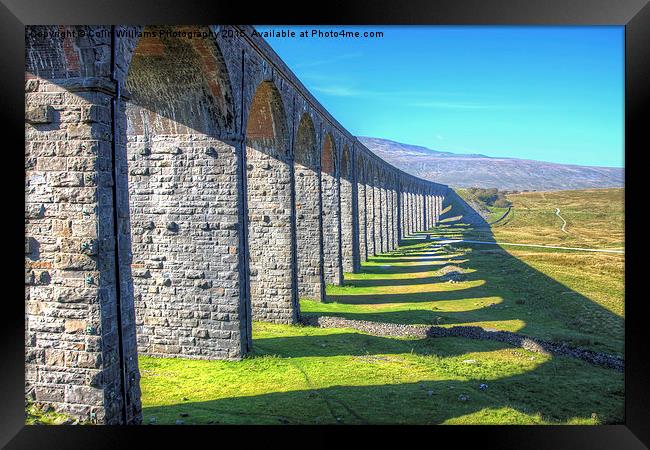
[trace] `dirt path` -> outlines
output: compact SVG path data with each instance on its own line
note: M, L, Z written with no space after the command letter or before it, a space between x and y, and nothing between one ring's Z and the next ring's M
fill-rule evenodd
M560 215L560 209L558 208L556 208L556 212L555 213L563 222L563 224L560 230L566 234L569 234L566 230L565 228L567 224L566 220Z

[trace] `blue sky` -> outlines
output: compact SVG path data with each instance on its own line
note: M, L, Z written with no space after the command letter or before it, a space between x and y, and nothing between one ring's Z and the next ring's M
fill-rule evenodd
M318 100L353 134L385 138L446 151L532 159L564 163L623 167L624 156L624 27L517 27L437 26L425 27L257 26L258 31L290 29L297 32L308 29L359 31L384 31L384 38L265 38Z

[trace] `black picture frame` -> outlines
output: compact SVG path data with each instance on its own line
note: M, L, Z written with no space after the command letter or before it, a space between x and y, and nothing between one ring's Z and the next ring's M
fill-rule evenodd
M6 270L3 279L4 302L2 309L0 376L0 445L10 448L145 448L176 443L182 445L244 445L255 440L265 446L295 444L309 446L328 442L332 445L349 442L349 434L363 434L364 446L393 441L399 445L516 448L553 448L626 449L647 448L650 444L650 364L646 347L648 302L640 293L643 266L640 242L644 203L642 153L644 149L650 88L650 7L647 0L527 1L523 0L367 1L347 2L337 1L296 4L273 2L260 3L183 0L134 1L122 0L61 0L56 2L39 0L0 0L0 30L2 95L3 151L3 198L7 209L3 217ZM192 24L235 23L481 25L625 25L625 119L626 241L633 244L626 246L625 418L623 425L584 426L324 427L242 427L192 426L120 427L96 426L74 427L45 427L25 426L24 387L24 317L23 288L19 283L24 269L23 250L24 229L19 218L24 214L24 196L18 189L24 176L22 156L18 150L24 143L23 113L24 103L24 26L36 24Z

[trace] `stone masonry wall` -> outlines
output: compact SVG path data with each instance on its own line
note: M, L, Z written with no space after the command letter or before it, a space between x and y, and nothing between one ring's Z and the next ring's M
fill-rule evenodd
M406 195L406 235L410 237L413 233L413 195L411 192L407 192Z
M406 192L402 190L400 193L400 202L401 234L401 238L404 239L407 234L407 229L406 204L407 196ZM400 187L403 189L403 186Z
M406 230L405 234L406 236L410 236L412 232L412 223L411 205L412 207L411 200L411 193L407 191L405 194L405 212Z
M294 149L295 192L296 210L298 277L298 290L300 297L320 300L323 294L322 289L321 277L322 269L320 257L322 251L320 239L321 233L320 214L319 169L319 153L317 148L314 128L310 119L305 114L301 121L296 134Z
M388 211L389 215L388 220L388 246L389 250L395 250L395 222L397 215L395 209L397 208L397 204L395 202L395 191L392 189L388 189Z
M423 199L421 193L417 193L415 199L415 205L416 207L415 211L416 217L416 231L420 231L424 229L423 222Z
M349 152L346 146L343 151L342 158L340 178L340 196L341 218L342 260L343 272L350 273L354 271L354 251L353 247L354 243L353 206L353 193L351 177L352 170Z
M252 310L252 319L282 323L291 323L295 321L297 313L292 302L292 268L291 245L290 170L287 163L270 155L274 153L274 149L259 150L247 146L248 235L250 274L250 291Z
M331 284L340 285L342 281L340 268L341 260L339 253L340 249L339 244L339 222L340 218L339 203L339 185L337 177L335 150L331 135L326 135L322 150L321 163L322 214L323 234L324 274L326 283Z
M373 175L373 220L372 225L374 246L373 247L373 255L377 255L381 253L381 211L380 207L381 203L380 194L380 189L377 183L376 175Z
M411 194L411 209L412 233L415 234L419 229L418 202L418 195L416 191Z
M375 245L376 240L375 227L375 202L374 195L375 191L372 180L370 178L371 174L368 174L368 180L366 184L366 225L367 253L368 257L372 256L376 254Z
M133 249L133 273L139 349L141 353L190 357L235 359L241 356L238 338L232 338L239 333L236 316L239 303L236 192L227 188L236 175L235 148L217 140L189 134L185 139L158 136L156 140L149 142L134 140L129 143L130 165L129 179Z
M437 194L433 194L431 198L432 210L432 226L438 226L439 222L439 214L437 200Z
M385 220L386 236L386 251L392 251L392 218L393 214L392 207L392 192L388 183L385 189L385 202L386 216Z
M400 222L400 217L399 192L396 188L392 193L393 215L393 240L392 244L394 250L399 246Z
M367 261L368 255L367 228L367 212L366 201L367 195L365 182L361 176L361 172L357 172L360 174L357 182L358 204L358 213L360 258L361 262Z
M437 215L436 198L435 194L431 194L430 197L430 215L431 227L433 227L437 226Z
M386 189L382 185L379 189L379 222L380 226L379 228L380 244L380 248L382 253L387 251L387 207L388 205L387 200Z
M26 160L25 196L26 374L26 395L35 401L49 403L59 411L86 418L92 421L114 423L122 406L118 353L118 323L113 320L117 315L115 265L111 180L110 107L112 96L108 93L96 91L72 92L40 78L28 77L26 84Z
M37 33L58 31L67 32L88 31L84 26L39 26L26 28L25 137L25 390L26 398L53 406L56 410L97 423L140 422L139 377L136 355L133 309L129 297L128 281L117 284L117 276L125 266L116 257L115 246L130 247L129 237L120 226L114 227L114 210L111 117L111 105L116 91L107 78L110 70L109 43L105 37L95 37L73 42L71 38L47 40L38 37ZM118 295L123 297L125 304L119 308ZM122 316L122 326L115 318Z
M422 203L422 196L419 192L415 194L415 208L416 222L415 220L416 231L421 231L423 228L422 222L423 218Z
M380 189L377 185L376 179L373 179L372 195L373 201L372 207L373 215L372 226L373 244L373 255L377 255L381 253L381 224L380 220L381 214L380 204L381 204L380 194Z
M427 209L426 208L426 195L422 192L420 195L420 202L421 220L421 224L422 230L426 230L427 229L426 220Z
M406 221L406 192L400 190L399 195L400 207L399 211L400 215L400 224L401 232L400 239L404 239L406 235L407 230Z
M382 191L382 207L383 211L382 216L382 229L383 251L386 252L389 250L389 229L390 209L389 192L387 188L383 186Z
M385 220L386 236L386 242L385 246L387 251L392 250L392 225L391 227L392 219L392 192L388 186L384 189L385 195L385 202L386 216Z

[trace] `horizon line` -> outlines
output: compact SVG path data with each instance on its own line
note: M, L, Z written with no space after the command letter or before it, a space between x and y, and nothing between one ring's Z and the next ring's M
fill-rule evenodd
M457 151L441 150L436 150L425 145L417 144L410 144L392 139L373 136L359 135L354 135L358 138L379 139L384 141L388 141L399 144L404 145L423 148L438 153L446 153L459 156L470 155L475 155L493 159L509 159L525 161L532 161L553 164L568 166L587 167L597 168L618 169L624 170L625 166L592 165L588 164L582 164L558 162L554 161L536 159L507 156L493 156L483 153L474 152L462 153Z

